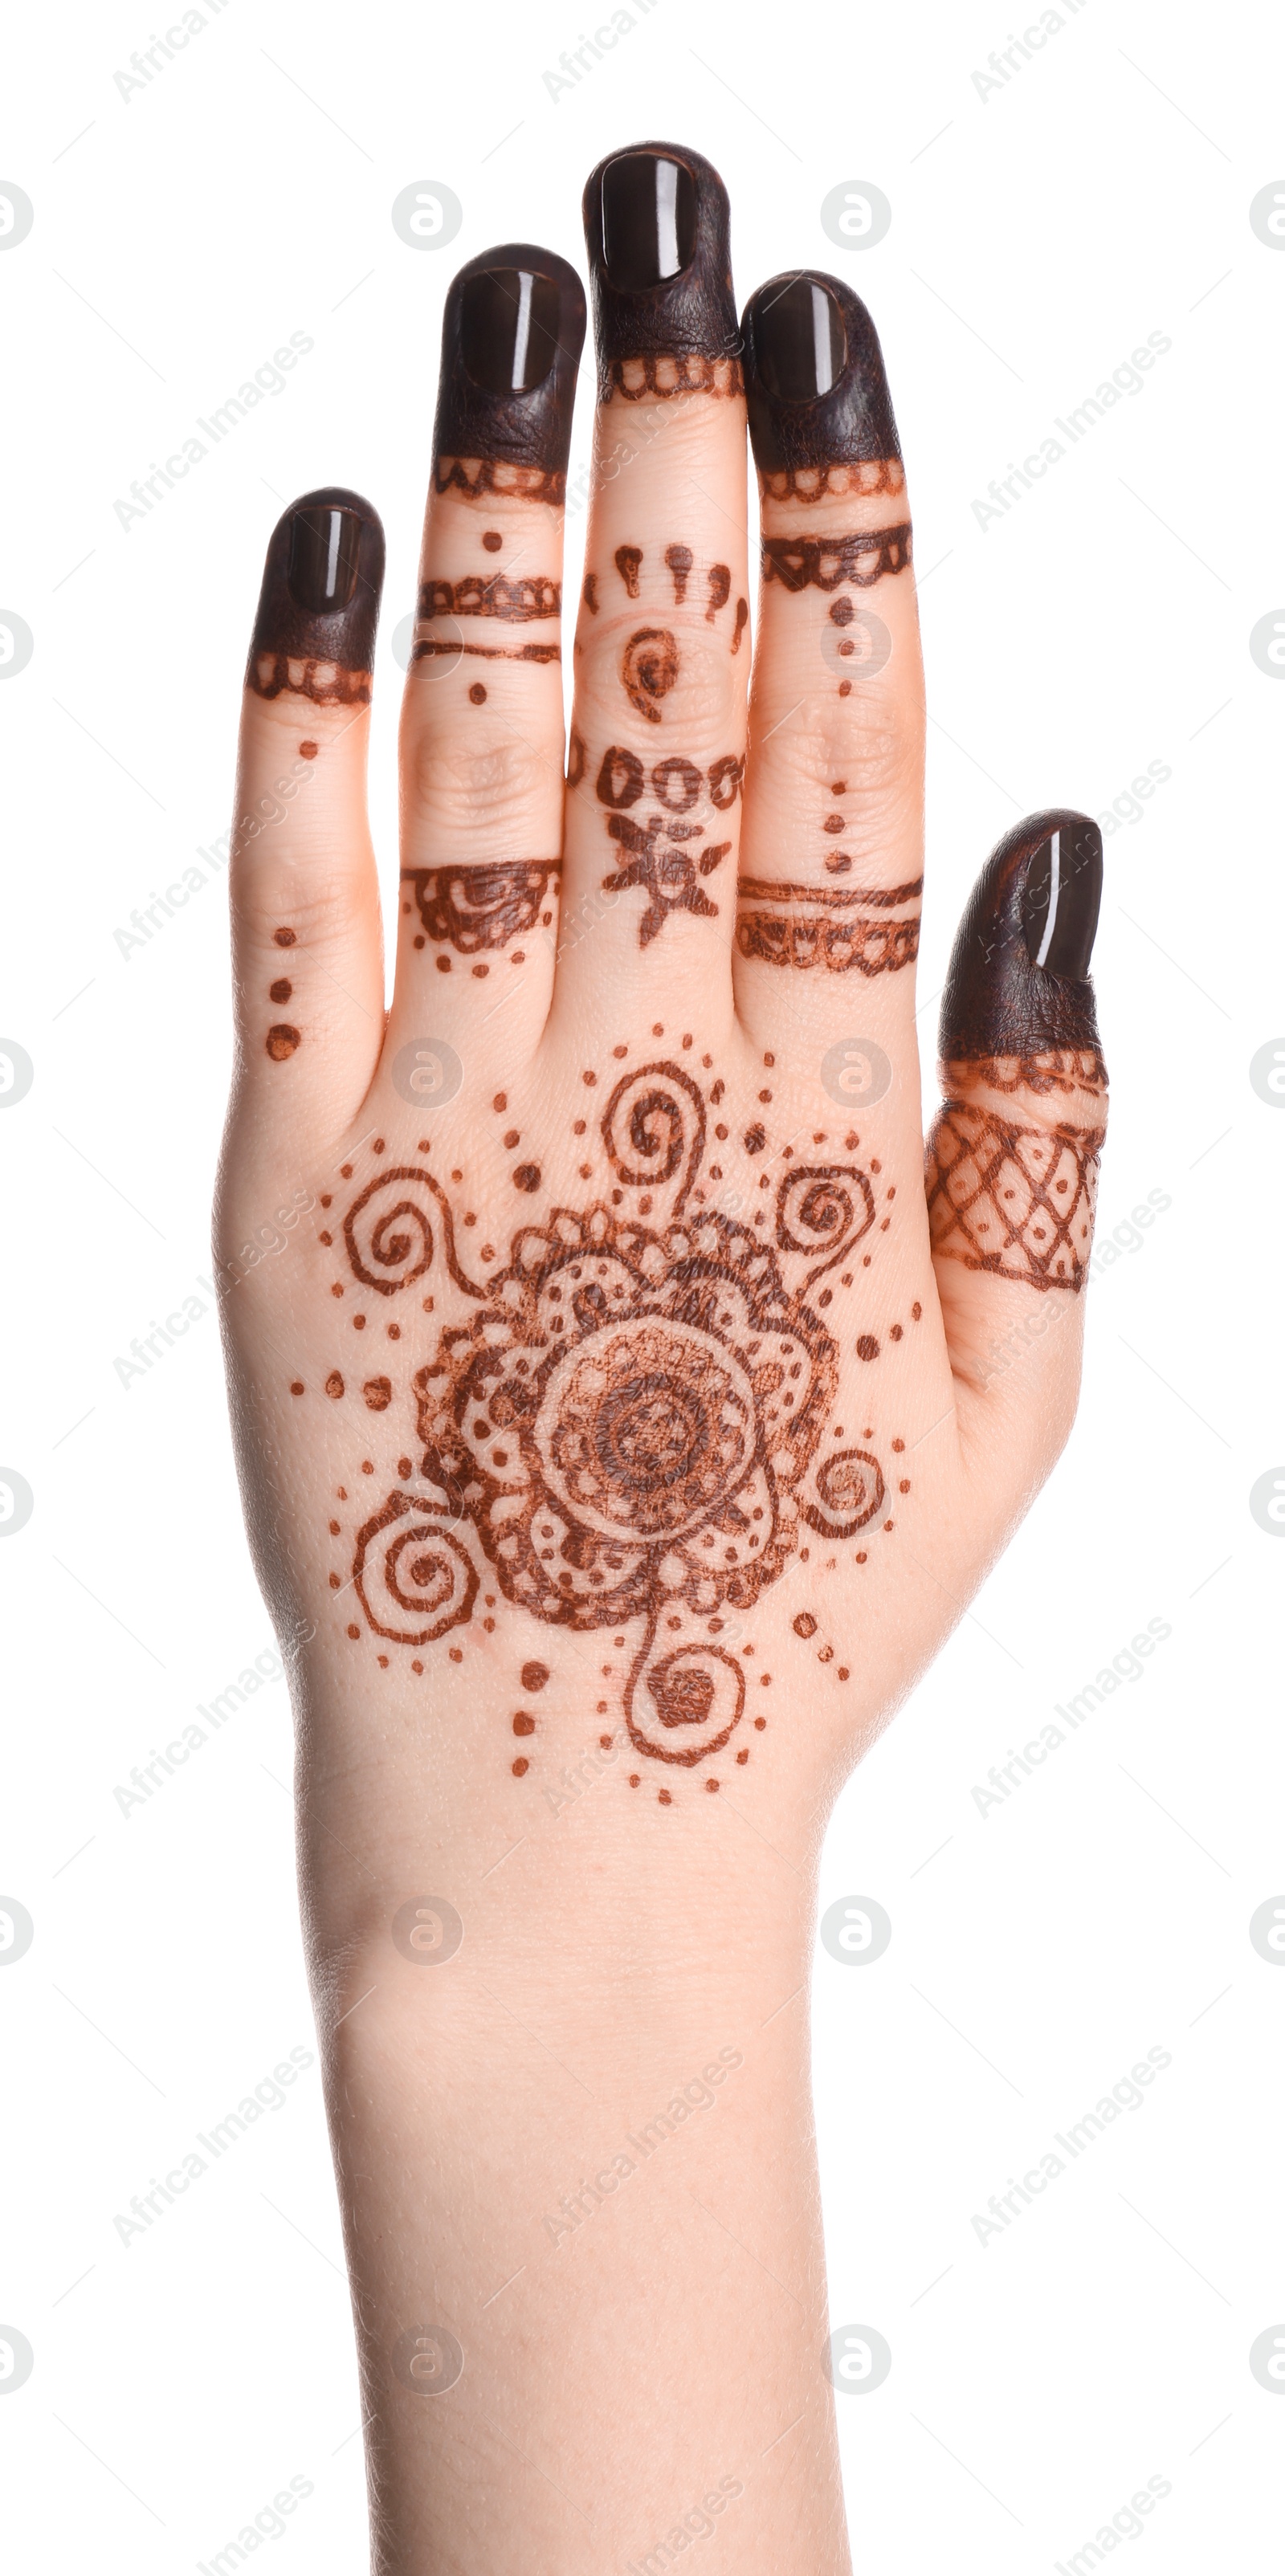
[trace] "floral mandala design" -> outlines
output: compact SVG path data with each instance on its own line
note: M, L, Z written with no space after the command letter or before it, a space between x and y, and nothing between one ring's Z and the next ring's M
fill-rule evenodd
M657 1231L597 1204L580 1216L564 1211L515 1237L510 1264L469 1323L442 1332L435 1358L414 1377L424 1469L468 1519L506 1597L541 1620L585 1631L644 1622L625 1688L625 1717L636 1750L667 1762L692 1766L725 1745L745 1707L745 1672L719 1640L727 1610L747 1610L782 1572L807 1526L838 1537L874 1516L884 1491L876 1464L850 1453L813 1473L836 1383L836 1347L800 1293L787 1292L775 1254L736 1221L712 1213Z
M721 1109L727 1086L718 1078L705 1091L678 1062L654 1059L618 1077L597 1123L612 1194L515 1232L506 1267L481 1278L469 1274L496 1259L491 1245L474 1255L454 1229L476 1225L422 1161L386 1161L361 1186L341 1222L348 1277L332 1280L331 1295L396 1300L443 1270L467 1309L434 1327L435 1348L410 1379L420 1445L418 1475L404 1456L385 1504L359 1526L348 1578L368 1630L394 1648L432 1647L473 1622L483 1564L505 1600L540 1621L585 1632L611 1629L624 1661L623 1714L636 1752L690 1768L725 1747L746 1709L746 1615L813 1533L835 1543L867 1529L886 1503L880 1462L833 1422L840 1353L826 1321L836 1272L880 1222L871 1175L849 1162L801 1163L786 1146L773 1197L747 1225L704 1204L707 1113ZM387 1412L393 1385L380 1375L360 1389L371 1411ZM338 1368L324 1382L327 1398L352 1392ZM758 1121L743 1139L750 1158L767 1143ZM532 1732L536 1721L519 1711L513 1731Z

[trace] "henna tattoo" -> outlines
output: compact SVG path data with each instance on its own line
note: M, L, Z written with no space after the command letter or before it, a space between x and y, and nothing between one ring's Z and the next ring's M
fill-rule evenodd
M832 1454L821 1466L815 1479L816 1501L805 1505L804 1515L811 1529L836 1540L853 1536L877 1516L885 1501L885 1484L878 1460L869 1453L854 1448Z
M909 521L879 530L862 531L829 538L798 536L763 537L762 564L765 584L775 579L795 593L813 584L825 593L846 582L862 589L872 587L884 576L898 573L911 563L912 531Z
M1087 1276L1103 1125L1056 1121L1043 1126L1018 1123L963 1095L978 1089L1105 1096L1106 1079L1088 970L1101 899L1101 835L1091 819L1065 810L1030 817L1002 840L978 879L955 941L943 999L940 1045L948 1095L929 1142L927 1175L930 1226L935 1252L1038 1288L1081 1289Z
M357 494L336 486L308 493L280 518L270 540L246 674L246 688L269 701L289 691L319 705L357 706L370 703L374 640L384 568L384 538L377 514Z
M803 902L839 909L860 906L875 909L894 909L921 898L924 880L921 876L891 888L817 888L790 881L772 881L747 878L741 881L740 892L746 899L778 903Z
M439 641L433 636L425 636L412 653L412 662L431 662L435 659L456 663L461 654L472 654L481 662L561 662L561 644L462 644L449 636Z
M737 945L741 956L770 965L842 973L856 970L866 976L897 971L914 962L918 953L920 916L917 908L894 921L882 916L920 901L922 877L893 888L809 887L800 884L743 879L738 889Z
M710 163L695 152L654 145L609 157L592 172L584 193L584 221L596 310L599 402L671 396L681 392L741 392L740 337L731 289L730 212L726 190Z
M651 816L645 829L623 813L612 813L607 819L608 832L628 854L617 870L602 880L602 891L616 893L638 886L645 890L649 900L639 925L639 945L648 946L670 914L683 909L699 916L716 917L718 908L702 891L697 881L697 861L688 850L658 846L664 817ZM699 855L699 874L708 876L721 862L732 845L724 841ZM669 835L673 839L679 827L669 826Z
M369 705L373 680L369 670L347 669L332 661L297 657L278 652L253 653L246 675L246 686L269 702L285 692L303 696L320 705Z
M791 1170L779 1183L776 1195L775 1234L778 1247L785 1252L810 1254L823 1249L825 1257L808 1270L804 1283L805 1289L848 1254L873 1226L875 1219L874 1194L867 1174L853 1166L799 1166Z
M421 1458L397 1461L398 1486L356 1531L348 1581L373 1641L407 1651L437 1644L497 1609L496 1593L542 1622L584 1633L612 1629L620 1661L603 1665L635 1751L673 1776L717 1756L744 1727L737 1763L748 1758L748 1643L727 1633L726 1614L749 1611L796 1557L864 1531L886 1511L885 1479L864 1405L849 1434L835 1418L839 1347L819 1315L833 1293L814 1284L839 1267L877 1223L872 1179L850 1162L786 1165L775 1181L770 1236L702 1204L708 1118L722 1107L726 1086L659 1058L617 1075L597 1128L615 1185L610 1206L557 1207L512 1234L508 1261L483 1292L458 1269L447 1194L425 1168L379 1169L355 1196L342 1229L353 1276L378 1295L421 1286L434 1261L438 1225L454 1284L477 1302L473 1315L435 1325L428 1355L411 1373ZM373 1375L360 1385L366 1414L392 1422L399 1392L391 1376ZM530 1659L520 1669L524 1697L549 1684L549 1665ZM537 1722L523 1706L508 1721L514 1735L534 1738ZM519 1190L541 1187L538 1163L513 1172ZM818 1630L810 1611L795 1618L800 1638ZM857 1347L875 1359L879 1342L866 1334ZM341 1396L344 1380L333 1370L326 1391ZM761 1124L745 1141L765 1145Z
M899 459L900 446L878 337L868 311L845 280L815 272L793 272L767 281L749 300L742 321L750 431L756 464L765 475Z
M629 748L612 745L605 751L595 786L599 801L617 810L630 808L644 793L645 774L641 758ZM654 765L650 773L651 792L669 813L687 813L698 800L701 787L701 773L694 763L681 756L671 756ZM722 755L706 772L712 804L720 811L729 810L742 790L745 763L743 755Z
M705 622L712 624L720 610L727 604L731 588L731 576L730 567L722 563L717 563L710 567L707 577L710 597L705 613Z
M615 550L614 563L630 599L637 599L640 594L639 573L643 558L643 550L638 546L622 544Z
M1028 817L1001 840L978 878L956 936L943 996L938 1051L946 1063L1070 1051L1100 1053L1093 992L1088 973L1101 896L1103 843L1092 819L1064 809Z
M745 959L805 971L816 965L833 974L856 970L868 977L898 970L917 959L920 922L840 921L804 916L781 916L743 911L738 917L736 935L739 952Z
M429 1210L421 1193L426 1191L440 1210L447 1268L454 1283L469 1296L484 1298L488 1291L467 1277L456 1259L453 1211L445 1193L433 1176L416 1166L398 1166L379 1171L356 1198L344 1219L343 1232L352 1273L362 1285L384 1296L397 1295L428 1272L434 1258L434 1236ZM402 1192L390 1205L378 1205L381 1193Z
M683 545L673 544L666 548L664 560L673 580L675 604L681 605L685 600L688 580L692 569L694 558L692 548Z
M598 614L600 606L597 595L597 582L598 576L594 573L590 573L585 576L582 591L583 601L592 614Z
M618 1181L626 1188L661 1192L678 1175L678 1186L669 1211L673 1218L680 1216L700 1168L706 1142L706 1113L702 1094L693 1079L669 1061L646 1064L617 1082L600 1123L605 1151ZM642 1214L651 1213L651 1199L642 1204Z
M725 1605L748 1609L785 1568L825 1491L810 1475L836 1382L836 1348L803 1301L787 1292L774 1256L734 1220L711 1215L663 1235L598 1208L519 1235L485 1317L441 1336L437 1357L415 1376L426 1476L460 1499L505 1597L539 1618L581 1631L644 1623L624 1688L626 1724L637 1751L688 1768L725 1745L744 1711L744 1671L715 1640Z
M899 454L884 457L762 470L758 473L762 498L782 501L787 499L806 504L825 498L867 497L879 494L899 495L906 487L905 469Z
M269 1028L265 1042L267 1054L275 1062L287 1061L301 1044L301 1031L288 1024L281 1023Z
M450 944L458 954L469 955L506 948L512 940L550 922L550 912L543 909L550 886L556 892L561 873L561 859L526 862L495 862L472 866L450 865L402 870L400 882L411 887L426 938Z
M738 357L711 357L689 352L672 351L607 360L600 399L605 405L616 397L634 403L650 397L668 399L680 394L706 394L716 398L731 398L745 395L745 377Z
M452 489L471 499L482 493L563 504L576 378L586 319L584 294L574 268L551 252L516 242L494 249L467 263L451 282L444 307L439 391L433 438L434 480L437 491Z
M489 576L472 574L455 581L431 578L419 585L418 614L421 620L450 615L494 617L514 624L561 615L562 583L548 576L531 576L515 579L500 573Z
M1067 1095L1079 1092L1104 1093L1108 1085L1107 1070L1101 1053L1097 1048L1053 1049L1030 1055L985 1056L942 1066L943 1086L949 1098L956 1098L962 1085L976 1085L1007 1093L1026 1089L1041 1095L1056 1092Z
M730 649L733 656L738 652L743 632L748 623L749 613L748 602L742 597L738 597L735 616L735 628Z
M566 505L566 469L549 469L512 463L505 459L453 456L438 456L433 463L434 490L439 493L453 491L470 500L488 496L542 502L558 509Z
M661 723L659 700L672 690L678 677L680 664L676 639L668 629L647 627L639 630L629 638L622 657L621 678L627 695L637 711L652 723Z
M415 642L411 656L412 664L427 658L455 659L464 656L532 663L561 663L560 645L529 643L520 647L485 646L454 639L426 638Z
M396 1491L359 1532L352 1579L367 1620L376 1634L404 1646L433 1643L452 1629L469 1622L479 1587L479 1577L463 1544L422 1502Z
M718 810L725 810L734 804L743 787L745 760L744 755L723 755L713 764L708 772L711 800Z
M936 1122L929 1146L926 1185L933 1251L1040 1290L1063 1286L1077 1293L1084 1284L1092 1239L1100 1150L1106 1130L1059 1123L1049 1128L1018 1125L960 1101L947 1101Z

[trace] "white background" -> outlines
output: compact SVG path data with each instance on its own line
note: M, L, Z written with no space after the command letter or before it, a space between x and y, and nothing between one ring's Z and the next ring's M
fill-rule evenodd
M322 2576L364 2564L364 2500L351 2332L316 2066L144 2237L121 2244L112 2219L312 2031L295 1916L285 1686L268 1686L143 1807L121 1814L113 1789L271 1643L240 1529L207 1269L208 1207L229 1055L225 891L215 880L126 958L112 934L227 827L243 653L268 529L294 492L337 480L375 500L390 538L373 760L377 847L394 870L395 623L412 603L443 294L454 264L505 238L544 240L583 266L579 191L597 156L644 135L686 140L712 157L732 191L737 296L787 264L840 269L873 307L887 357L913 492L931 702L924 1035L964 892L993 840L1026 809L1063 801L1107 816L1151 762L1173 773L1110 837L1096 974L1114 1097L1099 1239L1126 1230L1090 1289L1083 1410L1057 1475L938 1665L841 1799L821 1896L872 1895L894 1923L884 1957L854 1969L819 1953L814 2018L834 2323L875 2325L894 2353L882 2388L838 2400L854 2547L865 2566L1029 2571L1067 2560L1152 2476L1172 2486L1129 2548L1164 2570L1276 2567L1268 2506L1285 2409L1249 2372L1250 2341L1282 2318L1280 1971L1250 1946L1249 1915L1285 1887L1274 1624L1285 1554L1248 1511L1253 1480L1285 1458L1278 1369L1282 1116L1250 1088L1249 1058L1285 1030L1275 742L1285 691L1250 658L1249 630L1285 599L1279 507L1283 252L1254 237L1249 201L1281 173L1279 20L1091 0L986 98L971 78L1010 37L999 2L786 14L666 0L554 101L541 76L581 34L572 9L234 1L128 102L113 84L153 22L102 1L10 20L0 171L34 202L34 229L0 259L9 438L0 597L35 635L30 664L0 687L10 823L0 1026L35 1062L33 1089L0 1116L8 1238L0 1460L30 1481L35 1513L0 1549L9 1714L0 1885L35 1918L33 1946L0 1976L8 2098L0 2316L35 2347L33 2375L0 2405L14 2567L183 2570L215 2554L292 2475L314 2486L268 2557ZM286 383L128 530L112 507L296 330L316 342ZM1154 2047L1173 2061L1047 2192L983 2245L971 2218ZM1155 1618L1173 1633L1038 1772L983 1816L971 1791ZM1155 332L1172 348L1002 519L981 528L971 505ZM821 199L844 180L875 182L894 212L877 247L837 249L820 228ZM389 207L421 178L453 188L465 221L446 251L404 246ZM113 1361L189 1294L207 1310L147 1376L122 1385ZM1130 1244L1129 1212L1154 1191L1172 1203Z

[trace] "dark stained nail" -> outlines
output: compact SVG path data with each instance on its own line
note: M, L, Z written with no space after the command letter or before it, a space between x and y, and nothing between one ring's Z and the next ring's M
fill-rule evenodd
M330 487L303 495L279 520L270 539L246 674L246 685L268 699L289 690L320 703L367 703L384 571L384 533L377 513L360 495L341 487Z
M811 401L832 391L846 368L847 342L839 300L822 282L800 275L772 302L761 305L756 318L755 351L759 374L766 391L775 401Z
M475 383L494 396L529 392L544 381L556 359L561 297L556 280L529 268L498 267L465 277L460 300L460 343L464 364Z
M592 172L584 193L583 212L594 299L600 399L680 391L740 392L740 338L731 279L729 202L723 183L711 164L695 151L650 141L609 157Z
M359 514L345 507L296 507L291 517L288 580L291 593L298 606L314 615L348 607L357 583L362 520Z
M768 281L751 297L742 320L750 429L756 464L765 472L901 457L900 446L878 337L867 309L843 280L818 272L789 272Z
M1032 963L1049 974L1079 982L1087 978L1098 921L1102 887L1102 843L1098 825L1077 818L1071 828L1061 824L1048 833L1027 865L1021 903L1028 950Z
M506 243L478 256L458 273L448 291L443 321L442 358L433 448L438 489L457 488L465 492L502 491L555 502L564 497L577 371L586 327L585 292L573 268L554 253L526 243ZM485 472L454 470L457 460L481 461Z
M1102 839L1093 819L1070 810L1050 810L1028 817L1000 841L977 880L956 937L944 992L940 1026L940 1053L945 1062L1014 1055L1027 1057L1051 1050L1100 1048L1089 967L1102 889Z
M614 291L654 288L677 275L690 262L696 241L696 188L689 168L661 150L646 149L621 155L604 166L601 182L603 260L607 281Z

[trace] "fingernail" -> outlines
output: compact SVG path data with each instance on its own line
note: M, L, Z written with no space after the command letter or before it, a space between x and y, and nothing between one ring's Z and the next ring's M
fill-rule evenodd
M473 380L490 394L528 393L544 381L556 357L560 299L556 280L532 269L506 265L466 277L462 290L460 308L460 336L463 361Z
M384 566L384 534L378 515L362 497L344 488L328 488L305 494L281 517L269 541L245 684L267 699L289 692L323 703L368 703Z
M288 579L291 593L298 606L315 615L347 607L356 588L361 528L361 516L347 507L297 507L291 516Z
M556 503L563 502L577 372L586 319L584 291L574 269L555 254L534 245L510 242L481 255L458 272L448 291L443 322L442 361L434 436L435 485L472 497L491 492Z
M811 271L786 273L768 281L749 299L742 321L750 431L756 464L765 476L788 476L825 468L900 461L900 447L879 340L868 311L847 284L835 277ZM866 477L869 488L901 488L900 472L881 486Z
M707 159L685 148L649 142L608 158L592 172L584 193L584 221L594 295L600 401L695 392L738 394L742 389L740 339L731 280L729 202L722 181Z
M946 1063L1001 1057L1029 1058L1053 1050L1099 1050L1093 987L1088 977L1102 888L1102 839L1093 819L1070 810L1053 810L1028 817L999 843L977 880L956 937L944 991L939 1048Z
M773 399L792 402L811 401L832 392L847 363L847 341L840 302L827 285L808 276L795 277L775 300L763 304L756 319L756 363L765 389Z
M1098 920L1102 886L1102 841L1097 824L1081 821L1073 828L1058 825L1040 844L1026 867L1022 896L1022 915L1031 962L1047 974L1082 980L1088 973Z
M603 261L608 284L616 291L653 288L676 276L690 262L696 241L696 190L690 170L661 149L628 152L609 162L602 173L601 190Z

